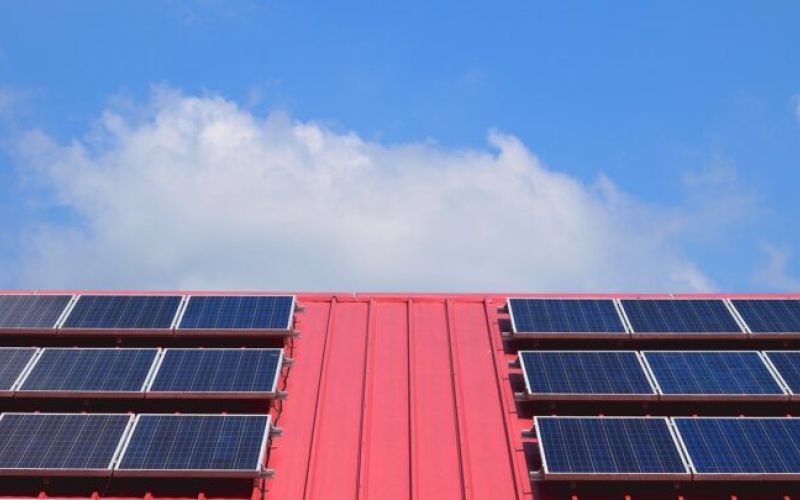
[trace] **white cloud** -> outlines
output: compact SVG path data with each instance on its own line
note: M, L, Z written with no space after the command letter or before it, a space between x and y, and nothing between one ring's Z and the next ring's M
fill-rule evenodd
M602 175L592 186L544 166L516 137L495 132L490 134L491 150L451 150L428 143L385 145L367 141L352 133L337 133L312 122L297 122L278 112L261 119L220 97L189 97L161 88L147 107L148 113L106 111L89 138L60 145L41 132L29 132L15 149L22 166L48 183L56 200L75 214L78 224L41 226L27 233L16 280L21 287L204 288L334 290L701 290L713 287L709 279L682 252L693 214L649 206L628 196Z
M761 266L753 275L753 282L757 285L773 290L786 291L795 291L800 290L800 280L792 276L788 269L791 256L791 252L788 248L772 245L774 244L765 243L760 246L765 259Z

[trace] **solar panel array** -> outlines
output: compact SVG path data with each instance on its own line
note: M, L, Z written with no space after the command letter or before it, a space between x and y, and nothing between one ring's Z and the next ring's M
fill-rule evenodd
M64 322L62 329L170 329L172 325L182 298L177 296L84 295L80 296Z
M622 333L626 332L620 317L612 300L560 299L508 299L508 305L514 326L514 331L518 333L536 332L551 333Z
M686 299L682 300L648 299L641 300L623 299L621 302L634 333L743 333L735 319L722 300L714 299Z
M646 374L636 352L632 351L519 351L519 357L525 376L529 395L545 399L553 399L560 396L625 396L656 397L656 391Z
M208 475L214 472L223 472L227 475L239 474L253 476L258 475L270 424L270 417L266 415L166 415L144 414L138 416L129 440L122 453L117 469L127 475L146 474L150 472L169 472L183 476L194 474Z
M152 394L163 393L171 394L190 393L216 393L220 394L239 393L275 393L283 352L279 349L167 349L160 364L149 390Z
M55 327L57 322L66 308L71 299L70 295L0 295L0 329L50 329Z
M795 333L800 332L800 300L793 299L789 300L775 299L762 300L746 299L735 299L731 302L751 331L756 334L763 333Z
M684 396L694 395L708 397L713 395L734 396L784 396L785 392L762 358L759 352L753 351L693 351L689 352L673 351L652 351L642 353L658 384L660 392L665 395Z
M178 326L178 330L289 330L294 303L294 298L290 296L191 296Z
M534 422L542 454L545 479L629 479L633 478L662 479L688 479L690 471L694 479L763 478L800 479L800 418L779 417L611 417L535 417Z

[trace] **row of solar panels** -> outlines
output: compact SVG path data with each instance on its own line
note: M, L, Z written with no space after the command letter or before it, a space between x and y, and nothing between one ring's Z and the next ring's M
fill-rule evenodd
M92 331L132 331L190 333L219 333L228 331L290 333L296 298L289 296L184 296L179 295L157 296L123 295L29 295L0 295L0 333L34 332L85 333Z
M262 463L271 427L271 417L266 415L120 414L3 413L0 417L0 475L140 476L147 477L257 477L263 473Z
M52 348L17 347L13 348L0 348L0 395L26 397L122 397L175 398L274 398L283 360L283 349L250 348L244 349L171 348Z
M533 419L542 461L542 479L565 480L664 480L754 480L800 480L800 418L776 417L540 417Z
M743 399L750 400L800 400L800 351L607 351L519 351L519 360L525 379L527 393L523 397L529 400L634 400L646 399L677 400Z
M744 338L750 335L762 338L773 336L800 335L800 300L792 299L533 299L511 298L506 302L511 321L512 332L515 336L536 338L557 336L591 338L619 338L627 336L654 337L696 337L700 334Z

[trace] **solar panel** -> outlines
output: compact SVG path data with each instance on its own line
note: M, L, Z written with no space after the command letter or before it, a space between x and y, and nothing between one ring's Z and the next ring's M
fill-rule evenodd
M181 319L178 329L199 331L224 330L290 331L292 319L294 309L294 297L290 296L191 296Z
M112 330L127 329L170 329L181 301L181 296L137 296L103 295L81 295L60 329L108 329Z
M26 396L60 396L65 397L75 393L113 396L111 395L130 396L143 395L145 382L158 353L158 349L82 348L45 348L18 389L19 393Z
M68 295L0 295L0 329L14 330L19 329L53 329L72 297Z
M667 419L662 417L535 417L535 423L543 464L544 479L607 479L611 480L628 479L677 479L689 477L689 471L681 456L677 442Z
M520 351L519 356L526 382L529 399L625 399L656 398L657 394L650 382L636 352L632 351Z
M282 349L166 349L162 360L148 390L148 396L195 397L200 393L210 396L230 397L237 395L244 397L266 397L275 393L283 355Z
M0 419L0 475L110 475L113 461L121 443L125 431L132 419L131 415L121 414L42 414L4 413Z
M36 353L37 349L25 347L20 348L16 347L0 348L0 394L6 395L10 395L20 376Z
M800 396L800 351L769 351L764 353L788 388L794 399L794 396Z
M141 414L137 418L114 474L119 476L148 475L200 476L257 477L260 473L270 427L270 417L266 415L205 415Z
M626 299L621 301L622 305L632 327L634 333L648 333L677 334L718 333L739 334L743 332L723 301L714 299L665 300L661 299L633 300Z
M590 299L526 299L510 298L508 302L508 307L511 318L513 333L518 334L551 334L555 333L584 334L606 334L625 335L626 331L614 304L612 300L602 299L598 300Z
M730 300L752 333L791 333L800 334L800 300L768 299L764 300L744 299Z
M785 393L758 352L754 351L650 351L643 354L658 387L663 399L707 399L712 397L723 399L742 397L748 398L787 399Z
M690 459L695 479L800 479L800 418L772 417L763 418L723 417L701 418L680 417L673 420Z

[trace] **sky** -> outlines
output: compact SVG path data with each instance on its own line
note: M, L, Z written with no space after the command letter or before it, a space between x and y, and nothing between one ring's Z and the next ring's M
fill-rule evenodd
M800 5L796 2L547 2L531 1L459 2L155 1L0 2L0 288L198 289L388 291L676 291L786 292L800 289L800 189Z

